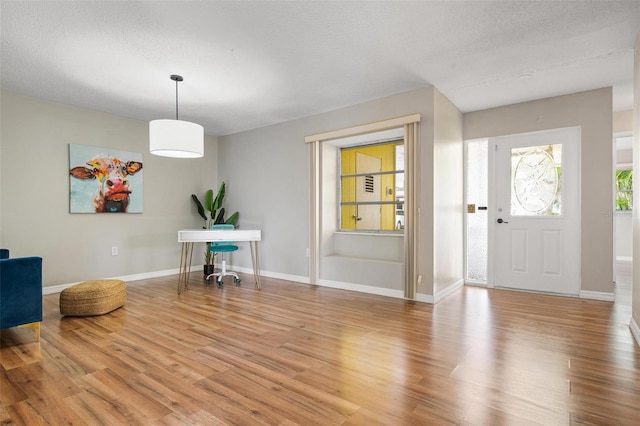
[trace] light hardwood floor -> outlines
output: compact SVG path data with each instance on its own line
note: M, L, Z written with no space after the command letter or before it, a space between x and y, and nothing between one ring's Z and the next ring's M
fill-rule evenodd
M264 278L262 291L255 290L245 274L243 286L206 287L195 272L189 291L177 296L177 276L129 282L126 306L102 317L61 318L56 294L45 296L41 343L33 343L33 329L8 329L0 335L0 421L4 424L98 425L136 424L353 425L430 425L434 424L499 425L640 424L640 348L633 341L628 326L630 312L629 305L470 287L461 289L435 306L425 304Z

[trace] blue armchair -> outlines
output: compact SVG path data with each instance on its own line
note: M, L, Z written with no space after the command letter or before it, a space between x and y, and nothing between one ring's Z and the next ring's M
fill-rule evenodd
M10 258L8 249L0 249L0 329L18 326L35 328L37 342L40 340L40 324L43 318L42 271L42 257L32 257Z

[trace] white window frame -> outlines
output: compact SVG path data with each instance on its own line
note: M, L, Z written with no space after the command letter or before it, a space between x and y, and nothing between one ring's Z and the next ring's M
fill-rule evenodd
M367 124L310 135L304 138L309 147L309 210L310 214L309 239L309 278L311 284L318 284L319 279L321 216L322 174L322 158L320 146L323 142L397 128L404 128L405 154L405 219L404 242L404 296L408 299L416 299L419 278L417 272L417 262L419 241L418 236L419 232L417 218L418 171L419 162L417 153L419 136L420 113L413 114Z
M344 178L354 178L361 175L356 174L344 175L341 173L342 167L342 151L346 149L361 148L383 145L392 145L397 146L399 141L404 150L404 142L401 130L396 137L390 132L390 138L380 139L370 142L345 145L339 144L340 148L337 151L337 161L338 165L337 170L337 175L338 187L336 203L338 207L337 217L338 221L337 228L339 232L369 233L390 234L402 234L404 231L404 225L400 228L395 228L392 230L384 230L380 229L376 230L370 229L365 230L349 229L344 229L342 225L342 211L341 207L345 205L359 205L372 204L372 202L342 202L342 182ZM382 171L378 173L367 173L367 175L376 175L405 174L404 165L401 170L396 168L390 171ZM401 209L404 213L404 198L401 204L403 207L397 210L398 199L392 201L381 201L374 205L395 205L394 212ZM394 187L394 194L396 189Z

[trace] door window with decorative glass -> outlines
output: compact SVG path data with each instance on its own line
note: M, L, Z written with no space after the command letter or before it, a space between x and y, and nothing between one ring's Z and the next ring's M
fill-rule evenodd
M562 144L548 144L550 145L530 146L511 149L511 216L562 216Z

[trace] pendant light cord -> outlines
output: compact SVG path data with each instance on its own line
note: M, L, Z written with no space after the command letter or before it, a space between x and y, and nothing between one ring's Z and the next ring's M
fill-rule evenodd
M178 120L178 79L174 80L176 81L176 120Z
M177 121L179 116L178 113L178 83L181 81L183 81L183 77L179 75L172 75L171 74L170 79L176 82L176 119Z

